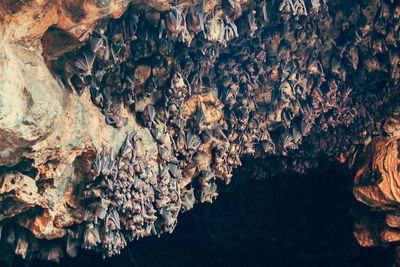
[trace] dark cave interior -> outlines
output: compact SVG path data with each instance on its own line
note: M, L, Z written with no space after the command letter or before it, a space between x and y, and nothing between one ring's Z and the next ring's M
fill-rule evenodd
M259 180L250 178L250 173L255 163L254 160L243 160L245 168L237 171L229 186L224 187L220 195L213 204L199 204L192 210L180 216L180 220L173 234L164 234L159 238L155 237L145 238L132 243L118 256L106 259L92 252L81 251L76 258L64 257L60 264L37 261L33 262L30 266L117 266L121 267L126 266L389 266L393 261L393 248L363 248L358 245L352 234L354 220L351 209L366 209L354 199L351 190L352 175L344 172L342 166L322 167L305 175L289 174ZM16 258L11 266L25 266L21 258Z

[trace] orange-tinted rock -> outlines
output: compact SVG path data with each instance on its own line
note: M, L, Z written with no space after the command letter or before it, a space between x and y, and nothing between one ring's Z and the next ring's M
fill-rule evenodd
M53 223L53 218L48 210L44 209L41 213L36 216L19 216L19 224L24 227L30 230L33 235L37 238L45 238L51 240L51 239L63 237L66 233L66 229L60 228L55 227Z
M382 216L378 213L370 213L367 208L363 209L362 208L352 210L353 216L355 218L354 229L353 233L355 238L360 245L364 247L371 247L378 246L382 244L379 231L382 227Z
M143 66L138 66L135 70L135 75L134 73L135 81L138 86L143 85L150 76L151 72L151 67L149 66L141 65Z
M356 222L354 235L361 246L379 246L393 242L400 242L400 216L396 215L400 201L400 175L398 167L400 163L399 156L399 145L398 140L394 137L383 138L383 137L374 140L368 145L357 152L353 166L356 172L354 183L353 192L356 199L373 208L370 212L362 215L356 213L355 218ZM397 127L393 120L387 120L382 128L388 133L393 133L392 136L396 136Z
M78 0L64 1L31 0L29 1L2 1L0 4L0 23L5 26L2 30L6 32L6 37L10 42L27 43L40 38L51 25L61 29L68 31L78 39L84 37L98 19L106 17L117 17L121 16L130 0L98 1L82 1Z
M400 162L398 152L398 144L396 138L380 138L375 140L362 151L358 151L357 172L354 181L355 186L354 187L353 192L356 199L372 207L380 208L384 210L393 210L400 201L400 174L398 168Z
M199 107L201 106L203 111L206 118L206 123L212 123L217 122L222 119L223 114L222 109L223 105L219 99L215 96L213 92L208 92L210 93L205 93L196 95L192 95L183 105L184 115L186 119L192 118Z
M3 209L0 215L0 220L11 218L18 214L29 211L32 208L36 206L43 206L43 202L42 202L38 193L38 189L33 179L20 173L14 174L8 174L0 176L0 206L7 206L7 209Z
M400 228L400 216L397 216L392 214L388 214L386 215L386 219L385 221L387 226L394 228Z
M123 13L131 0L79 0L59 1L39 0L17 1L0 1L0 24L4 27L0 30L4 32L7 40L11 42L23 43L27 45L33 41L41 38L46 31L51 26L67 31L80 40L84 40L95 24L99 19L113 17L113 18L120 17ZM150 8L162 11L168 10L174 1L166 0L152 0L150 1L132 1L142 9L148 9ZM206 12L210 11L219 1L206 1ZM183 6L187 6L190 2L186 2Z
M384 229L381 233L381 237L382 241L386 243L391 242L396 242L400 241L400 230L396 229Z

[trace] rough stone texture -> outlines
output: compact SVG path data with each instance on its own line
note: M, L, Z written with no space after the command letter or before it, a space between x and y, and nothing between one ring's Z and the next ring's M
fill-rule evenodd
M392 242L396 242L400 240L400 219L398 207L400 200L399 167L399 143L397 137L390 137L388 138L378 138L357 153L354 167L356 171L353 193L357 200L364 203L372 208L370 211L364 211L362 215L356 213L356 224L355 236L360 245L368 247L375 246L382 246L387 245ZM397 128L397 125L391 124L391 129ZM392 131L393 136L397 136L397 131Z
M67 227L83 221L83 211L75 191L84 179L83 175L88 172L97 152L106 147L110 147L117 151L123 142L127 133L136 130L146 146L151 158L155 159L157 147L148 130L141 130L135 121L134 115L121 108L120 114L129 120L127 124L118 130L106 124L103 116L97 108L91 104L90 95L87 91L82 97L64 86L61 80L51 74L41 54L42 48L38 40L46 33L43 44L45 50L44 55L47 60L55 59L62 54L76 48L80 40L84 40L96 21L106 17L119 17L130 1L117 1L30 1L24 2L16 1L0 3L0 15L2 26L0 46L0 166L12 166L24 159L34 159L32 166L38 173L34 178L20 173L1 175L0 205L8 205L8 209L2 213L1 220L18 216L17 222L23 227L29 229L34 236L41 239L52 239L65 236ZM166 1L149 1L144 6L165 10L170 7ZM50 26L57 27L47 32Z
M0 16L3 27L0 43L0 165L13 166L24 157L34 159L33 166L39 171L36 180L22 174L6 175L1 180L2 204L11 199L15 200L15 207L2 214L2 218L9 218L38 206L41 208L37 216L23 216L19 219L20 225L29 229L36 237L51 239L65 235L65 227L82 221L82 209L73 191L77 183L83 179L82 174L90 168L86 162L93 159L97 150L101 150L103 145L114 147L116 152L126 136L126 132L139 129L131 114L125 112L128 119L127 125L117 130L107 126L99 110L90 104L90 97L87 93L82 97L64 87L61 81L50 73L41 55L41 48L37 41L51 25L66 30L76 38L80 38L82 34L88 32L97 20L104 17L120 16L130 1L87 1L42 1L1 1L0 6ZM139 135L148 147L156 150L154 141L150 140L149 132L139 130ZM165 2L154 1L150 4L157 7L165 6ZM69 38L74 46L73 38ZM104 3L103 7L98 3ZM22 43L24 46L14 43Z
M57 82L51 75L44 63L43 59L39 53L33 50L28 49L18 45L9 44L4 41L0 41L0 73L0 119L1 137L0 146L1 150L0 155L0 165L12 165L17 163L27 149L37 142L46 138L56 129L61 126L67 92L64 87Z
M396 203L400 203L400 185L397 180L399 176L398 167L400 162L398 153L398 144L396 138L381 138L376 140L375 140L362 151L360 157L367 156L363 165L359 167L355 179L354 196L355 194L356 199L368 205L368 206L385 210L395 210ZM370 178L374 174L377 179L382 179L382 182L376 181L376 184L370 185L363 185L363 178Z
M44 204L38 192L38 189L34 180L30 177L17 173L15 174L6 174L1 177L2 183L0 190L1 198L1 204L5 205L9 208L5 210L0 216L0 220L7 219L26 211L35 206L42 207Z
M7 39L11 42L23 42L27 44L33 40L39 39L50 26L55 26L61 29L67 30L79 38L100 18L108 16L120 16L129 2L128 0L111 1L107 0L79 1L80 0L68 1L62 1L34 0L24 1L15 0L11 1L2 1L0 4L0 20Z
M2 1L0 4L0 22L2 26L0 29L5 37L10 42L23 43L27 45L31 45L32 41L40 39L50 26L52 26L67 31L77 38L83 40L87 38L87 34L99 19L107 17L120 17L130 2L136 4L143 9L154 9L162 11L168 10L174 1L166 0L153 0L147 1L133 0L76 0L66 1L32 0L25 1L17 0L12 0L10 1ZM206 11L209 12L219 1L206 1ZM184 6L190 5L191 1L185 0L179 2ZM238 1L244 3L249 2L245 0Z
M117 130L107 125L98 109L90 104L90 97L87 93L80 97L74 92L69 92L59 80L54 78L47 68L43 59L37 51L25 48L21 46L7 43L3 40L0 44L1 48L0 75L0 96L1 110L0 114L1 136L0 165L12 166L19 162L23 157L34 159L33 166L39 171L35 181L27 176L16 174L17 177L23 177L22 181L27 180L26 184L40 184L40 194L37 188L28 191L35 191L34 195L25 199L26 194L19 186L15 189L16 199L26 203L10 214L3 214L4 218L12 217L17 213L21 213L34 206L35 200L41 199L39 206L46 211L31 222L20 220L23 225L30 229L35 225L34 235L41 238L53 238L62 236L65 232L64 227L81 220L82 212L72 190L75 184L82 180L87 161L93 159L96 151L101 149L103 145L114 147L114 151L118 150L126 135L126 131L139 130L139 135L150 148L156 149L148 131L141 131L130 113L125 112L128 121L127 125ZM9 179L7 175L2 181L2 194L11 191ZM79 208L76 212L72 213L69 207ZM70 166L75 166L80 172Z
M96 22L104 18L120 17L130 0L112 1L103 0L95 1L42 1L38 0L22 1L15 0L0 2L0 21L2 25L0 39L0 166L6 166L10 168L24 159L33 159L31 168L37 170L37 174L32 177L26 173L8 173L0 176L0 204L10 207L0 215L0 220L18 217L19 225L28 229L36 237L42 239L53 239L65 236L67 231L65 227L82 222L84 212L79 203L75 190L88 172L97 152L104 147L110 147L117 151L123 142L127 133L135 129L144 142L152 162L149 166L157 169L156 159L157 150L156 143L148 130L140 127L135 120L135 115L120 107L120 114L128 119L126 125L118 129L106 125L102 113L91 103L90 94L86 91L80 98L76 92L65 87L60 79L51 74L42 55L42 48L39 39L47 33L47 38L43 38L44 56L47 60L55 59L66 52L74 50L88 35ZM398 130L400 123L396 118L389 118L382 122L382 129L387 137L378 137L362 146L355 154L350 153L340 161L349 160L351 168L356 171L354 182L354 195L360 201L373 208L373 212L356 213L355 236L361 246L379 246L400 240L400 216L397 211L400 200ZM184 116L191 118L199 105L205 110L206 122L211 123L220 120L222 107L217 95L210 93L192 96L183 104ZM144 3L140 1L134 1L139 7L146 9L169 10L171 1L155 0ZM207 1L206 11L210 12L217 1ZM149 70L144 67L140 71L145 73L137 76L149 76ZM188 5L190 1L182 1L182 5ZM183 180L182 187L190 181ZM50 26L54 27L46 33ZM239 1L243 4L248 1Z

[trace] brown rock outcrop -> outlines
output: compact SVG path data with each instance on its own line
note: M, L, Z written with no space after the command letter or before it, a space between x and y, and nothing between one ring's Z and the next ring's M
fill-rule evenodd
M357 152L354 167L356 171L353 193L357 200L371 207L370 211L364 211L362 216L356 211L356 225L355 236L360 245L369 247L374 246L383 246L388 245L392 242L396 242L400 240L400 217L398 213L400 200L399 165L399 154L398 139L395 133L393 137L382 138L378 138L372 141L369 145ZM391 129L396 128L396 125L391 125Z
M364 157L364 162L357 168L358 170L355 179L354 194L356 199L371 207L383 210L395 210L400 200L400 190L398 166L400 162L398 152L398 144L397 140L394 136L393 138L383 138L375 139L372 143L365 147L363 151L359 151L359 158Z
M67 31L72 34L78 39L85 39L85 35L92 29L94 24L100 19L106 17L120 17L131 0L96 0L90 1L86 0L82 1L78 0L68 1L50 1L46 0L42 1L38 0L22 1L15 1L2 1L0 4L0 22L2 26L3 35L10 42L24 43L28 45L33 41L41 38L50 26L54 26L60 29ZM168 2L164 1L149 1L149 5L160 8L168 9Z

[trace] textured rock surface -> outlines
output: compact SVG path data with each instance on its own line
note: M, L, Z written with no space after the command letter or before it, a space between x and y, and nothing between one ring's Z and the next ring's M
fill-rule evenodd
M128 0L109 1L111 0L81 1L77 0L71 1L41 1L37 0L21 1L3 1L0 5L0 20L7 39L11 42L24 42L28 44L33 40L41 38L47 29L51 26L55 26L61 29L67 30L72 33L75 37L80 38L89 30L98 19L108 16L120 16L129 2ZM154 1L154 6L161 6L162 2Z
M127 125L117 131L107 126L96 108L87 104L90 100L89 96L78 97L75 92L69 92L61 82L51 74L39 52L19 45L8 43L2 39L1 44L0 81L1 87L0 92L1 114L0 118L1 130L1 144L0 161L2 166L12 166L20 162L22 158L29 158L34 159L33 165L38 174L34 177L30 177L19 174L15 177L23 177L24 184L33 185L40 187L28 192L36 192L24 200L26 193L20 194L21 189L16 182L16 201L27 202L20 207L13 210L11 214L5 213L3 218L12 217L16 214L24 212L35 206L39 206L44 210L42 215L35 217L29 222L24 218L20 220L21 225L33 230L34 236L51 239L65 235L64 227L82 221L82 211L79 207L79 201L74 194L75 186L83 179L82 175L87 167L87 161L93 159L94 153L104 145L114 147L116 152L125 138L128 130L139 129L131 115L127 115L128 119ZM7 174L4 179L2 192L13 191ZM149 132L139 130L140 134L145 142L149 142Z
M3 40L0 43L1 48L0 56L2 59L0 63L0 84L1 88L0 95L0 112L1 138L0 145L1 149L0 156L0 165L14 165L19 161L28 148L39 141L48 137L56 128L60 127L62 122L64 102L67 94L63 86L53 79L40 54L36 51L28 49L18 45L9 44Z
M33 41L41 38L48 29L51 26L68 31L76 38L83 40L87 38L87 34L98 20L107 17L120 17L130 2L138 5L138 8L145 9L154 9L162 11L168 10L174 1L164 0L153 0L147 1L133 0L83 0L61 1L39 0L31 0L25 1L13 0L11 1L2 1L0 4L0 21L2 28L3 34L7 40L11 42L24 43L30 46ZM212 1L206 2L206 11L210 11L219 1ZM189 5L191 1L178 1L184 6ZM238 1L244 3L248 1Z
M100 18L120 17L130 1L70 1L66 3L58 1L4 2L0 2L0 19L2 24L0 46L0 123L1 127L0 152L0 165L4 167L1 177L1 205L8 208L2 212L1 219L5 221L12 219L25 228L38 239L51 239L63 237L67 232L66 227L83 221L83 211L79 194L82 189L84 177L88 172L97 152L106 147L118 151L128 132L135 130L144 143L151 159L155 160L156 144L148 130L143 130L136 124L135 116L121 108L121 115L128 120L123 127L117 130L107 125L98 109L91 104L90 95L86 92L80 98L75 92L68 89L58 77L53 76L47 67L42 55L40 40L43 36L44 55L47 60L55 59L63 53L74 50L81 40L86 39L93 26ZM138 4L143 9L155 8L161 10L170 9L167 1L152 1ZM12 171L15 167L28 175ZM209 3L206 8L210 9L213 3ZM23 161L28 164L17 165ZM24 251L19 253L25 258ZM50 26L55 27L46 32Z
M359 215L356 216L356 226L355 237L362 246L383 246L400 240L400 218L398 212L398 207L400 200L399 167L399 153L398 140L395 136L388 138L380 138L375 140L361 151L359 151L355 162L357 172L354 181L355 186L353 192L356 199L371 207L371 211L364 211Z
M168 105L182 111L181 117L189 122L185 132L175 130L167 120L163 135L182 136L162 143L150 129L156 128L148 107L156 101L150 96L143 97L135 105L134 112L120 102L116 109L125 123L116 128L107 124L101 111L92 102L89 88L80 96L66 85L73 71L58 58L76 55L76 48L82 45L94 27L104 28L110 17L121 17L130 1L31 1L0 2L1 39L0 44L0 164L2 171L0 179L0 204L9 208L2 211L0 220L16 222L25 230L17 230L17 240L13 229L7 229L7 242L12 246L17 243L16 253L27 258L24 246L25 235L36 237L34 246L41 247L42 258L57 261L63 250L60 244L37 241L67 239L67 245L77 239L71 232L72 227L82 223L87 229L85 239L94 240L84 246L90 249L100 241L95 223L87 220L82 201L86 186L98 191L88 178L92 176L93 163L102 151L114 150L110 160L124 158L120 149L128 133L135 131L145 147L144 161L146 172L159 174L153 184L156 195L164 195L158 191L177 191L179 207L171 220L163 203L156 204L164 213L159 232L172 231L180 205L180 189L184 196L194 193L185 185L198 182L208 184L204 176L193 182L193 176L204 175L210 164L218 178L229 182L233 167L241 166L239 153L266 158L266 170L255 170L255 175L265 176L287 170L303 172L317 164L315 158L321 153L347 163L356 172L354 194L357 199L374 209L374 213L357 213L356 238L362 246L377 246L400 240L398 206L400 199L398 141L400 122L394 116L397 98L390 95L398 89L398 32L385 32L398 29L399 7L384 1L374 1L347 9L346 4L321 5L320 1L275 1L272 5L281 12L260 20L272 31L259 31L260 36L254 37L258 24L251 24L254 14L250 11L238 20L240 37L230 53L225 35L222 40L214 31L223 24L233 40L235 25L226 17L220 18L222 11L211 12L217 2L208 0L205 9L208 13L207 32L198 42L207 55L199 69L213 69L216 62L215 79L220 93L208 88L203 92L203 85L192 89L200 91L191 96L182 75L171 76ZM208 141L189 151L187 143L191 128L223 129L233 141L223 149L213 143L222 142L208 135ZM171 148L163 159L157 142L168 147L177 146L176 151L183 169L178 188L171 189L161 173L168 170L161 160L169 163ZM171 9L169 1L133 1L135 8L147 10L147 20L157 26L161 12ZM148 65L139 65L133 74L138 88L146 87L150 77L157 76ZM168 33L165 38L189 38L178 30L178 36ZM151 126L145 128L136 117L136 113ZM175 62L169 57L167 64L168 74ZM158 106L156 119L161 120L163 109ZM257 64L266 66L261 75L253 73L260 71ZM258 51L248 59L249 47ZM98 174L92 180L99 181L107 175ZM47 66L54 67L58 76L53 76ZM212 201L216 192L211 192L205 201ZM200 108L205 120L196 117ZM268 8L258 1L257 8ZM107 204L108 213L116 210ZM239 1L245 10L247 1ZM92 212L98 214L94 201ZM350 88L349 80L358 86ZM182 9L190 4L182 1ZM353 34L342 33L349 28ZM330 15L335 8L342 10ZM163 220L171 222L165 227ZM238 87L247 84L246 90ZM383 96L375 91L382 89ZM220 52L222 60L216 61ZM181 73L187 70L180 66ZM83 199L89 203L91 197Z
M72 214L68 206L76 208L79 206L73 190L76 184L83 179L82 175L87 167L87 161L92 160L96 151L104 145L114 147L116 152L126 136L126 131L136 129L145 142L149 140L149 133L140 130L131 115L127 114L128 124L117 131L107 126L96 108L87 104L90 100L89 96L78 97L75 92L68 92L61 82L53 77L47 68L41 56L35 51L19 46L2 42L2 55L4 59L0 76L1 89L0 93L1 109L1 165L12 166L19 162L24 157L34 159L33 166L37 169L38 175L33 179L24 175L24 179L31 180L40 187L40 195L36 195L36 199L41 198L41 207L47 211L46 215L47 219L36 223L43 223L35 233L36 236L51 238L62 236L64 227L81 220L77 214ZM36 202L27 198L27 203ZM29 206L18 212L25 211Z

